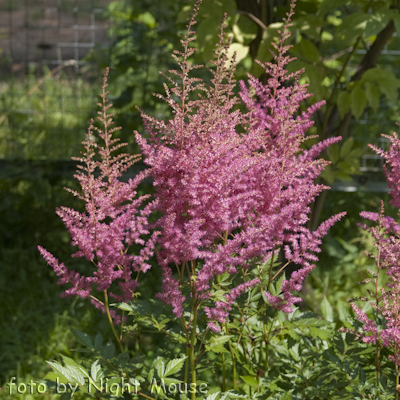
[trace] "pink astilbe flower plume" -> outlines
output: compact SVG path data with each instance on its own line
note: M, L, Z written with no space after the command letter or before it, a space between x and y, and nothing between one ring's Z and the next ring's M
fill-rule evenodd
M372 235L377 254L368 254L376 261L377 272L369 271L373 278L366 279L363 283L373 282L375 290L369 291L371 297L370 302L374 309L377 321L380 314L384 317L384 326L380 326L372 321L353 304L352 306L358 318L364 325L363 329L365 333L362 340L367 343L375 343L377 350L377 376L379 376L379 366L380 348L385 347L391 348L392 353L388 358L396 364L397 382L399 378L400 354L400 262L399 258L400 250L400 225L392 218L384 215L384 206L382 201L379 213L367 212L360 212L361 216L374 222L375 226L360 225ZM396 133L392 135L381 135L389 139L390 143L388 151L384 151L372 145L369 146L385 159L384 169L392 197L391 204L400 209L400 141ZM389 280L384 287L380 287L379 280L381 270L385 270Z
M289 47L284 44L290 35L289 29L295 1L292 6L276 49L275 62L262 65L269 76L268 83L264 85L252 75L248 76L248 88L244 82L240 82L240 96L235 95L234 59L230 64L227 56L230 40L226 41L222 29L216 46L213 76L209 85L198 78L192 78L190 74L196 67L189 60L195 49L188 46L194 38L195 14L189 23L187 35L182 39L183 51L173 53L180 69L169 71L178 78L167 77L172 85L161 98L171 106L175 117L164 123L142 113L149 140L135 133L154 182L158 210L163 214L156 224L161 228L160 245L158 260L163 272L164 282L160 299L173 306L175 315L181 317L187 296L183 294L185 283L184 275L188 274L191 295L192 299L206 299L216 277L225 273L236 274L239 269L248 268L252 259L264 264L284 244L287 259L301 266L282 286L282 296L277 297L267 294L272 306L290 312L291 305L299 301L291 292L300 290L304 279L314 267L322 237L330 226L345 214L340 214L323 223L316 232L310 232L306 227L311 209L310 205L327 186L313 183L329 162L315 158L328 146L341 138L330 139L305 151L300 147L306 139L306 131L314 124L310 117L324 102L317 103L300 113L300 104L309 97L306 86L299 83L300 72L289 75L284 67L292 60L286 55ZM225 322L232 304L228 301L218 303L206 312L210 320L209 328L217 332L219 323ZM240 103L248 109L244 113L235 106ZM174 269L180 277L175 278Z
M106 91L108 68L104 77L98 120L103 124L103 129L96 128L91 121L84 143L85 150L81 158L73 158L80 162L75 178L80 182L81 192L66 189L85 202L85 212L82 213L66 207L61 207L57 212L68 229L72 239L71 244L79 249L72 256L77 257L84 257L96 267L93 276L87 277L68 269L46 250L39 246L40 253L54 270L59 278L59 284L69 284L73 285L64 292L64 296L77 295L84 298L90 297L92 303L104 312L105 308L104 303L91 293L95 290L102 292L110 289L113 282L118 282L119 291L109 291L109 295L118 301L130 300L138 284L133 274L147 271L151 266L147 263L153 252L158 231L150 232L147 218L156 205L156 201L150 202L141 209L139 208L149 196L137 196L136 187L149 173L141 172L134 178L125 183L120 180L123 173L138 160L141 156L115 152L126 144L120 143L118 138L113 138L113 134L120 128L112 128L112 115L108 111L112 105L108 103ZM133 255L128 252L133 243L142 246L139 254ZM97 144L93 135L94 131L98 132L101 144ZM120 320L115 311L111 311L115 324ZM101 160L95 160L98 154Z

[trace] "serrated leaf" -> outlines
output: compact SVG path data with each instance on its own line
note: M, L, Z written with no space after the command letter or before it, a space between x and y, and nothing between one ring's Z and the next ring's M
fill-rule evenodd
M164 377L165 369L165 365L164 361L162 357L157 357L153 362L153 363L152 367L156 370L159 377L162 378Z
M357 120L361 117L367 104L367 100L365 92L358 84L352 91L351 94L351 109L353 114Z
M134 311L132 307L133 306L127 303L119 303L118 306L118 308L124 311L130 312Z
M243 381L248 385L251 387L258 388L259 384L258 380L253 376L248 375L246 376L240 376Z
M301 338L294 330L290 329L284 332L287 334L293 339L297 341L301 339Z
M280 400L292 400L292 394L293 390L293 389L286 392L282 395L281 396L279 399Z
M221 345L229 341L233 336L234 335L223 335L221 336L217 336L213 337L213 338L209 344L210 347L217 345Z
M325 320L330 321L328 322L333 322L334 318L333 317L333 310L331 305L325 296L324 297L321 303L321 312Z
M98 379L99 372L101 371L101 365L99 364L99 360L97 360L92 364L91 369L91 378L96 382Z
M96 351L101 351L103 342L103 337L101 333L102 332L98 332L95 338L94 343L94 347Z
M81 385L85 384L84 374L76 368L74 368L70 366L64 366L57 362L55 362L47 361L47 362L52 368L55 373L59 375L65 379L69 382L71 382L75 384L77 383Z
M220 392L215 392L217 393L214 393L210 395L205 399L207 400L216 400Z
M83 332L76 330L72 328L73 333L78 342L85 346L90 348L92 349L94 348L93 344L89 335Z
M147 379L150 384L152 383L154 374L154 368L151 368L148 374Z
M69 383L69 380L65 377L59 374L57 374L54 372L48 372L44 378L42 379L47 380L56 383L61 383L65 384Z
M315 338L319 338L322 340L327 340L331 338L331 336L330 332L311 326L309 328L309 332L312 337Z
M351 97L350 93L346 91L342 91L339 95L337 100L337 104L338 108L341 118L345 118L344 117L351 109Z
M229 353L229 351L222 345L218 345L210 346L206 345L206 350L209 351L219 354L225 353Z
M174 384L176 385L183 382L182 380L177 379L169 377L165 377L163 378L162 379L162 380L165 384L170 385Z
M109 359L110 359L114 356L115 352L115 347L114 345L110 340L103 348L101 352L104 358Z
M180 371L187 357L184 357L182 358L171 360L167 363L167 365L165 369L164 377L166 377L170 375L172 375Z

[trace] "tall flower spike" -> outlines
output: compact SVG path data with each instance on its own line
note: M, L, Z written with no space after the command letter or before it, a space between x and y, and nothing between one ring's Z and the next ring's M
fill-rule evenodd
M180 71L170 71L171 75L178 77L177 81L168 78L173 87L166 89L166 95L162 97L173 109L174 117L165 123L143 114L150 141L135 133L154 182L158 210L163 214L156 224L161 228L159 259L165 281L160 298L168 304L173 305L175 314L181 317L185 300L184 289L187 281L193 298L206 299L216 277L227 272L233 275L240 268L248 268L252 262L265 263L282 244L286 244L291 261L298 263L303 268L283 285L284 291L281 296L271 300L271 305L289 312L297 300L290 291L299 290L306 275L313 269L321 239L327 228L345 214L333 218L313 234L305 226L309 219L310 205L326 186L313 183L328 162L316 158L321 150L341 138L332 139L304 153L300 146L305 139L305 131L314 124L310 117L323 103L316 104L303 113L299 113L301 102L308 97L306 86L299 83L300 72L289 75L284 67L291 60L286 54L289 47L284 44L290 35L289 29L295 1L293 2L276 50L275 63L268 63L264 66L270 77L266 86L249 74L249 91L244 82L240 82L240 98L234 94L235 82L233 71L227 68L227 50L229 45L221 32L215 54L215 67L210 85L190 77L189 72L198 67L188 61L194 49L187 47L194 34L191 28L194 23L193 18L188 26L188 33L183 42L184 52L175 52ZM223 301L208 311L212 330L218 329L215 320L222 321L230 311ZM235 106L241 99L248 110L243 112ZM184 276L189 270L189 265L193 266L186 280ZM172 272L175 264L179 278Z
M383 327L376 324L372 321L353 303L352 307L357 317L364 325L362 338L363 342L376 344L377 352L377 376L379 376L379 364L380 348L387 347L393 352L387 357L396 364L397 382L399 378L400 354L400 264L398 256L400 252L400 225L392 218L384 215L385 211L382 201L379 213L365 212L360 213L361 216L374 222L375 226L360 225L372 235L377 254L370 255L376 262L377 271L372 274L373 278L367 279L364 283L374 282L374 290L369 292L371 296L370 303L375 310L377 317L380 313L384 318L385 323ZM391 202L395 207L400 208L400 198L399 194L400 184L400 141L396 133L392 135L384 135L390 142L389 149L385 151L372 145L369 146L385 159L385 171L392 198ZM381 270L385 270L389 280L385 287L379 288L379 280Z
M113 128L112 115L108 111L111 106L107 99L107 69L104 76L98 119L102 125L103 129L95 128L91 122L83 144L85 149L81 158L73 158L80 163L75 178L80 182L81 192L68 190L85 202L85 212L82 213L66 207L61 207L57 212L68 229L72 239L71 245L78 247L78 251L73 254L74 257L84 257L94 265L96 269L90 277L83 276L74 271L70 271L43 248L39 247L40 252L59 277L59 284L72 283L72 287L64 292L64 296L77 295L84 298L90 297L92 303L104 312L105 307L102 301L92 294L94 285L99 292L110 289L113 282L118 282L119 290L112 289L109 295L119 301L130 300L138 284L132 275L147 271L150 267L147 262L153 253L158 231L154 232L150 235L147 219L157 202L149 202L143 209L139 209L149 195L137 197L136 187L147 176L147 172L143 172L127 182L121 180L122 174L141 157L117 152L122 147L126 145L112 135L121 128ZM143 246L138 255L129 254L129 247L135 244ZM97 131L101 145L94 140L94 131ZM114 322L118 323L119 317L114 313ZM95 159L98 154L100 160Z

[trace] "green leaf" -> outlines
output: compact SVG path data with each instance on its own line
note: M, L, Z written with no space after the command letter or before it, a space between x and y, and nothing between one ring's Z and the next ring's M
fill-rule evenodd
M75 384L77 383L82 386L85 384L85 377L89 377L88 373L84 369L83 367L78 364L73 360L67 357L62 355L65 366L64 366L59 363L55 361L54 362L48 361L47 362L57 374L71 382Z
M324 297L321 303L321 312L325 320L332 322L333 322L334 318L333 317L333 311L332 307L326 297L324 295Z
M334 164L337 163L340 157L340 149L338 145L338 144L335 143L327 148L327 152L329 160Z
M389 73L387 77L388 78L379 80L378 82L380 89L388 98L389 99L394 102L397 101L398 97L398 90L400 81L393 76L395 75L390 75Z
M131 312L135 311L134 310L132 307L132 305L127 303L119 303L118 306L118 308L124 311Z
M94 348L93 344L89 335L83 332L76 330L72 328L73 333L78 342L85 346L90 348L92 349Z
M101 373L101 365L99 364L99 360L97 360L92 364L91 369L91 377L95 382L100 378L102 374Z
M209 351L219 354L224 353L229 353L229 351L222 345L218 345L210 346L206 345L206 350Z
M400 34L400 14L396 14L392 16L392 18L394 21L396 31L399 36Z
M165 369L165 365L164 361L162 357L157 357L154 361L152 367L155 368L159 377L162 378L164 377Z
M279 399L280 400L292 400L292 394L293 390L294 389L290 390L284 393Z
M177 379L168 377L163 376L165 377L161 379L165 384L169 385L173 384L177 384L182 383L182 380Z
M361 116L362 115L367 104L367 101L365 91L358 85L352 90L351 95L351 106L352 112L356 119L358 120Z
M331 338L331 336L330 332L311 326L309 328L309 332L312 337L315 338L319 338L323 340L327 340Z
M372 36L375 36L384 29L389 21L393 15L393 10L387 9L389 8L385 8L371 14L370 13L365 29L365 37L368 38Z
M337 306L338 308L338 312L339 320L344 322L345 321L347 320L350 315L348 303L347 303L342 300L338 300Z
M217 393L214 393L210 395L205 399L207 400L216 400L220 392L215 392Z
M70 382L67 378L59 374L57 374L54 372L50 372L45 375L44 380L47 380L52 382L66 384Z
M340 156L341 158L345 158L350 152L352 148L354 143L354 139L351 137L350 136L342 145L340 151Z
M103 339L101 332L98 332L95 338L94 343L94 347L96 351L101 351L102 347Z
M320 56L319 52L317 48L311 40L305 39L303 38L300 43L300 49L302 54L305 59L313 63L319 61L320 57Z
M351 42L357 37L361 35L365 32L368 22L370 18L370 14L356 12L348 15L344 19L338 30L340 35L342 34L347 43Z
M221 336L217 336L213 337L213 338L209 345L211 346L218 345L222 345L230 340L233 336L234 335L223 335Z
M166 377L170 375L172 375L180 371L187 357L184 357L182 358L171 360L168 362L165 370L164 377Z
M364 73L361 79L360 83L375 82L378 84L381 91L383 93L392 101L396 101L398 96L398 89L400 86L400 80L398 80L393 72L376 67L368 70Z
M350 2L350 0L323 0L319 8L319 15L324 16L329 13L330 13L338 8L342 7L341 6Z
M379 88L376 83L372 82L366 82L365 87L366 85L366 96L369 104L376 112L378 108L380 101L380 93L381 95Z
M153 378L154 374L154 368L151 368L148 374L147 378L149 383L152 383Z
M258 388L259 384L259 383L256 377L248 375L246 376L240 376L243 381L248 385L251 387Z
M138 15L137 20L142 23L146 25L150 28L154 28L156 25L156 21L153 15L149 12L145 12L143 13Z
M101 352L105 359L110 359L114 356L115 352L115 347L114 345L110 340L104 347Z
M325 179L328 184L333 184L336 178L336 174L331 165L327 165L320 175L321 177L321 178Z
M212 18L208 18L200 22L196 32L197 36L197 40L200 48L205 47L203 46L214 48L214 45L217 41L217 35L219 32L219 27L222 19L213 17Z
M341 118L345 118L344 117L351 109L351 97L350 93L346 91L342 91L339 95L337 99L337 104L338 108Z
M233 25L232 29L234 34L239 43L246 45L256 38L258 30L257 26L253 20L248 17L244 15L240 15L238 21Z

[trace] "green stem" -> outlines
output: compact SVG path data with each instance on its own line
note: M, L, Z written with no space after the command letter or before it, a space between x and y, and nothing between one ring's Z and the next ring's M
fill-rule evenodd
M272 252L270 267L269 272L269 279L267 287L267 292L269 291L270 285L272 281L273 265L275 253L275 247Z
M146 398L151 400L155 400L155 399L139 391L138 393L137 391L138 394Z
M124 351L121 341L114 327L109 308L107 290L103 290L105 301L104 303L108 319L113 333L116 339L120 349L121 353L125 352Z
M233 388L234 390L237 389L236 384L237 376L236 361L236 357L233 351L233 347L230 339L229 341L229 349L231 354L232 360L232 372Z
M398 400L399 398L399 369L397 364L395 364L396 372L396 385L395 400Z
M190 349L190 360L191 364L192 382L192 389L191 400L195 400L196 398L196 390L197 392L196 383L196 370L195 349L196 334L197 322L197 306L195 303L193 307L194 309L194 314L192 328L191 342ZM196 301L195 298L194 301Z
M221 354L222 360L222 376L221 391L224 392L226 391L226 376L225 359L225 354L223 353Z
M188 386L188 375L189 369L190 349L190 343L189 339L190 339L188 330L186 322L183 315L181 317L181 322L186 335L186 354L187 358L185 361L184 381L186 385L187 388Z
M265 371L269 370L268 369L269 359L269 341L268 336L269 336L267 332L267 328L265 324L264 325L265 344Z
M265 324L264 325L265 345L266 345L265 348L265 371L267 371L269 366L269 338L271 334L275 319L277 315L277 311L276 311L273 318L271 322L271 325L269 330L267 333L267 328Z

